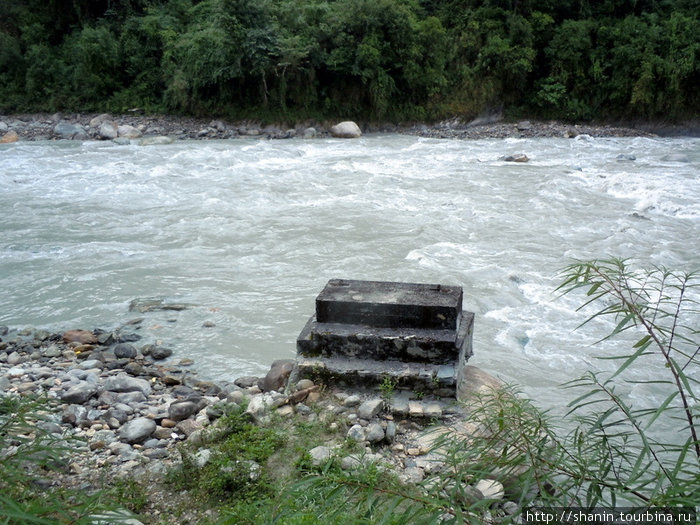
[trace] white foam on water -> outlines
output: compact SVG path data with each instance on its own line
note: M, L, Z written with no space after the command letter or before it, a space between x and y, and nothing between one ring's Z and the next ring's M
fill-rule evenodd
M635 257L644 265L661 264L683 269L697 268L700 258L695 239L700 238L699 140L693 139L526 139L454 141L379 134L351 141L325 139L276 141L254 139L180 142L163 146L117 146L110 143L45 142L0 149L0 209L9 210L0 221L0 277L5 294L0 295L0 324L42 326L56 329L110 327L136 316L127 306L135 297L160 297L193 305L182 312L148 312L143 341L159 338L175 348L177 357L193 357L202 375L228 379L248 373L260 374L273 359L294 356L294 340L313 310L315 297L328 279L336 277L453 284L465 288L464 307L476 313L473 363L522 386L546 407L562 403L555 385L574 378L588 366L608 367L593 358L623 347L590 347L610 329L610 323L595 322L576 332L587 312L575 312L583 297L556 298L557 272L574 258ZM532 159L527 165L500 161L500 157L522 152ZM661 160L672 153L680 153L687 162ZM629 395L644 396L640 387ZM201 328L209 319L216 327Z

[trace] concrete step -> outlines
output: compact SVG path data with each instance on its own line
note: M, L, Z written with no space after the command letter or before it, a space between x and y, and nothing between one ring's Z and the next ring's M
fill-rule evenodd
M428 363L437 365L463 363L471 356L471 333L473 326L473 314L465 312L459 321L459 330L441 329L398 328L377 327L354 324L328 323L317 322L316 317L311 317L297 339L298 355L305 357L331 357L373 360L382 362L386 360L420 363Z
M390 360L380 361L339 357L325 357L307 358L299 356L290 383L306 378L319 383L362 388L382 388L404 390L442 397L455 397L458 380L458 371L454 364L436 364L395 361Z

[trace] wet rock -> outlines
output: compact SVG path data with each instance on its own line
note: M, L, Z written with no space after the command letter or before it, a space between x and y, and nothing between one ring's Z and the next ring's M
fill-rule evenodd
M160 346L156 346L151 349L150 356L155 360L160 360L165 359L169 357L174 353L172 349Z
M113 349L114 354L118 359L125 358L131 359L136 357L138 353L137 349L133 345L126 343L118 343Z
M526 154L522 153L516 153L516 154L504 156L500 159L506 162L525 163L529 162L529 158Z

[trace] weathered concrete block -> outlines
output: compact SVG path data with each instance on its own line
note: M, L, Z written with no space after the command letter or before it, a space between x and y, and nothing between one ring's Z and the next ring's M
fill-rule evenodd
M462 291L461 287L424 284L331 279L316 299L316 315L319 323L331 323L354 324L379 327L442 329L457 329L458 320L462 310Z

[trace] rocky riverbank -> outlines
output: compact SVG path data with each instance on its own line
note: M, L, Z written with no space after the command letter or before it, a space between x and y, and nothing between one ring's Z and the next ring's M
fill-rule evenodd
M477 426L468 420L464 405L409 392L360 392L316 385L306 379L285 389L291 366L289 361L276 362L265 378L241 377L230 383L214 383L198 378L190 360L177 358L165 345L138 345L138 319L114 331L94 330L70 330L59 334L35 329L13 330L0 326L0 396L43 397L48 407L36 422L37 430L74 449L70 459L58 473L33 472L29 475L33 485L45 489L61 487L90 492L119 479L148 480L149 492L141 523L172 523L172 489L163 484L166 473L182 463L182 445L186 444L199 468L204 468L213 453L207 448L208 433L217 427L220 416L232 407L245 406L248 419L257 425L309 424L323 420L336 437L306 451L314 465L320 465L341 451L341 444L348 440L357 443L363 454L346 454L336 459L349 471L371 461L393 471L404 483L418 483L443 465L440 454L433 450L434 436L448 433L473 438ZM497 516L515 512L518 506L508 499L519 497L504 490L505 480L485 477L465 487L471 497L492 499L491 511ZM474 367L469 367L469 389L480 390L497 387L499 382ZM194 511L178 511L178 523L197 523L202 517ZM0 452L2 458L17 453L11 444ZM250 463L251 475L263 467Z
M0 142L51 140L112 140L118 143L142 142L146 144L180 140L230 139L245 138L288 139L297 137L306 139L327 137L331 136L331 128L335 123L308 121L289 126L283 125L262 125L252 121L234 122L218 119L201 119L186 117L142 115L136 112L123 115L69 114L32 114L5 116L0 115ZM399 133L443 139L462 139L556 137L572 138L582 134L597 137L611 137L673 135L700 136L700 125L696 122L675 125L644 123L631 123L627 125L589 124L574 125L552 121L532 121L506 122L499 116L482 118L467 122L459 119L452 119L431 125L421 124L361 124L362 133Z

